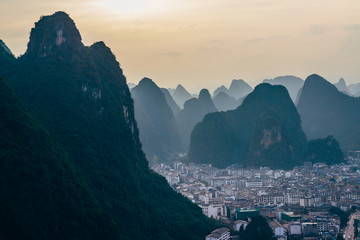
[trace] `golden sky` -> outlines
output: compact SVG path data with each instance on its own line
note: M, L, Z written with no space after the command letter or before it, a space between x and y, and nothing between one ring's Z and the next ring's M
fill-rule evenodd
M354 0L138 0L0 0L0 37L17 56L25 52L30 30L41 15L49 15L57 11L66 11L75 22L82 36L84 44L89 45L97 41L104 41L112 50L120 63L129 82L136 83L145 76L153 79L161 87L175 87L179 82L193 92L205 87L211 90L223 84L228 86L232 79L243 79L253 86L265 79L290 74L304 78L313 73L317 73L334 83L342 76L349 83L360 82L360 0Z

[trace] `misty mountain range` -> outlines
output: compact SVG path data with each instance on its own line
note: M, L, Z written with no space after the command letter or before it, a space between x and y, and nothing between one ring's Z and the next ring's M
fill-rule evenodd
M239 124L252 114L248 113L223 119L229 120L219 120L211 124L209 118L203 118L211 112L214 116L223 114L225 116L232 114L232 110L243 107L243 102L252 91L251 87L242 80L233 80L228 90L224 85L215 90L212 99L205 88L201 91L198 98L193 98L186 101L182 110L176 103L173 96L167 88L162 90L166 97L166 101L173 111L173 116L176 120L182 147L184 151L173 151L168 159L159 159L163 161L168 162L188 153L187 161L201 163L210 163L218 167L225 167L231 164L238 164L250 167L268 166L278 168L290 168L297 165L301 165L304 161L312 161L309 157L306 140L302 140L302 147L298 154L289 150L295 150L293 145L279 149L283 142L277 144L276 150L266 149L257 141L265 141L265 138L259 140L259 135L271 129L277 129L279 138L286 139L287 134L292 134L292 130L282 124L288 118L293 119L286 122L294 123L296 118L290 115L300 115L300 129L304 131L306 138L310 140L317 139L328 139L330 135L333 142L339 141L339 145L345 151L358 149L357 131L358 117L355 113L360 113L358 110L349 115L357 106L357 98L349 96L351 92L342 78L334 85L324 80L324 86L310 87L314 92L314 96L310 95L308 85L317 75L309 76L305 81L297 77L289 75L264 80L263 83L284 86L291 101L282 100L266 107L259 103L250 104L246 109L262 109L250 123ZM285 104L297 106L293 114L288 113L279 118L278 113L274 113L275 105L286 109ZM327 87L332 86L329 95L333 91L344 98L348 99L346 103L338 97L332 98L317 99ZM180 99L188 99L191 95L183 86L178 85L177 90L171 91ZM321 103L325 106L330 105L326 110L314 110L317 115L308 116L307 110L314 108ZM272 102L279 91L272 91L265 102ZM229 125L230 118L239 126L234 128ZM155 137L153 141L166 142L166 140ZM289 163L279 163L285 159L293 159ZM283 152L284 156L276 156L275 152ZM304 106L308 98L314 101ZM259 152L254 155L260 148L264 148L263 153ZM227 133L225 129L229 129L225 140L222 135ZM197 130L204 125L206 130ZM267 159L268 155L272 155L272 160ZM272 127L266 125L273 121ZM234 144L233 150L227 149ZM229 111L221 114L217 111ZM266 141L273 141L275 146L274 138ZM233 137L234 133L241 134ZM143 121L139 115L139 122ZM142 130L140 125L140 139ZM246 130L239 130L246 126ZM271 131L270 135L277 135ZM156 106L147 106L151 109ZM259 98L263 94L257 94ZM233 96L239 96L238 100ZM235 140L240 138L247 140ZM339 157L337 162L342 161ZM348 113L343 111L349 109ZM338 113L334 112L338 108ZM237 94L234 89L238 90ZM277 126L274 122L278 122Z
M137 85L128 83L114 55L104 42L98 42L86 47L73 20L65 12L58 12L50 16L42 16L31 30L28 46L24 55L16 58L4 42L0 40L0 110L2 114L0 121L0 211L9 217L0 218L0 239L200 239L219 226L215 221L206 217L200 208L186 198L172 190L164 178L149 169L149 164L179 160L201 164L206 163L221 168L234 164L249 168L268 167L275 169L290 169L307 161L334 164L344 161L344 151L360 149L360 99L360 84L346 85L344 78L334 85L315 73L304 80L294 76L282 76L267 80L253 88L243 80L233 80L229 88L221 86L215 90L212 97L207 89L202 89L195 97L180 84L174 89L166 89L156 84L156 79L143 78Z

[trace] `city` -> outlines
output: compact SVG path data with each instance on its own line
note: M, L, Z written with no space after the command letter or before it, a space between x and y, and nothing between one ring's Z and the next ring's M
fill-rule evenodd
M345 226L337 211L346 213L357 208L360 204L360 191L359 187L360 173L357 168L360 159L358 153L356 152L347 157L347 163L329 166L322 163L313 164L309 162L300 167L296 167L290 171L278 170L272 170L268 168L252 169L245 169L234 166L223 169L218 169L208 165L185 164L177 161L171 167L164 164L153 165L152 169L166 178L170 185L177 191L202 208L204 214L216 220L235 231L245 228L248 223L248 218L258 215L264 216L273 230L276 239L329 239L336 239L338 235L344 235Z

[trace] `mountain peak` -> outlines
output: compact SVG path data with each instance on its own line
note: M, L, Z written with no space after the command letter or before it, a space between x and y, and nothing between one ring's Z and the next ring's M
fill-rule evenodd
M332 89L333 91L336 90L336 87L322 77L316 74L311 74L313 75L308 76L305 81L304 86L304 88L310 88L308 89L315 88L323 88Z
M179 105L177 106L183 107L183 106L185 102L186 101L192 98L191 94L180 84L179 83L176 89L172 94L172 96L177 104Z
M186 91L186 89L180 84L178 84L175 90L176 91Z
M202 99L211 99L211 97L209 91L206 89L202 89L199 94L199 100Z
M345 80L342 78L340 78L338 82L334 84L337 89L342 92L348 95L351 95L350 91L347 86Z
M46 16L42 16L39 21L35 23L35 27L31 31L30 36L30 40L28 44L28 48L25 55L27 56L31 55L32 56L43 58L49 57L54 55L63 60L66 59L70 60L74 60L78 54L83 48L84 46L81 41L81 36L74 22L67 13L63 12L57 12L52 15Z
M0 53L4 53L3 52L11 55L14 56L10 49L8 48L4 42L0 39Z
M157 87L157 86L152 80L152 79L145 77L139 82L138 86L146 86L151 87L149 86Z
M238 80L234 79L234 81L233 79L229 88L229 94L237 99L238 99L245 96L251 92L252 92L253 88L243 80L241 79Z
M344 79L342 78L340 78L338 82L339 84L343 84L346 85L346 83Z

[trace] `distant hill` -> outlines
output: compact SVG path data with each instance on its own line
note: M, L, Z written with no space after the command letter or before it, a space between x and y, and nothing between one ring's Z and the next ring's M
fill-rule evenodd
M139 134L143 149L147 157L150 162L158 161L162 162L169 161L171 156L173 156L177 153L181 153L184 149L180 137L178 127L173 114L166 100L166 98L161 89L149 78L145 78L140 81L138 85L132 89L131 94L134 100L135 114L135 118L138 124L139 130Z
M213 99L214 104L216 108L220 111L224 111L236 109L239 105L240 106L239 100L237 100L233 97L231 97L227 94L224 92L219 92Z
M351 84L347 86L351 94L352 95L356 97L359 97L360 95L360 83L354 83L356 84Z
M360 150L360 98L351 97L341 92L333 85L318 75L315 74L308 77L305 82L299 101L297 108L301 116L304 131L309 139L322 138L331 135L335 137L339 142L341 147L345 150Z
M127 83L129 90L130 90L136 86L136 84L132 83Z
M334 84L335 86L339 91L351 96L351 95L350 91L346 85L346 83L344 79L342 78L340 78L338 82Z
M167 103L171 109L175 117L181 109L180 108L174 100L171 95L168 89L164 88L161 88L161 90L163 93L166 99Z
M273 79L267 79L263 80L264 83L268 83L274 85L282 85L287 88L288 91L293 102L296 102L297 95L300 89L303 85L304 84L304 80L300 78L295 76L288 75L286 76L280 76Z
M213 98L215 98L218 94L222 92L228 95L229 95L229 91L223 84L222 86L217 88L217 89L214 90L213 94Z
M8 192L7 188L25 189L31 183L18 181L19 177L26 174L37 179L32 187L37 189L39 181L43 183L49 193L40 188L36 191L17 192L17 197L37 199L35 207L16 202L6 205L2 203L0 208L11 206L11 209L0 209L3 213L16 213L13 218L8 214L1 221L8 221L13 232L36 226L33 230L37 239L142 239L146 240L161 239L200 239L216 228L216 224L202 213L201 209L186 198L172 190L165 179L149 169L148 163L141 148L138 129L134 113L134 104L124 74L111 50L101 41L85 47L81 40L81 36L72 19L65 12L58 12L50 16L42 16L31 31L30 39L26 53L16 60L16 68L7 80L9 84L20 100L39 121L70 156L71 164L77 177L89 191L90 196L83 206L82 199L76 195L80 192L79 188L69 185L68 189L62 187L73 179L66 167L60 162L56 163L59 167L52 167L47 170L43 164L30 166L29 172L17 172L13 170L23 163L29 165L29 161L14 162L12 168L0 168L11 177L8 181L0 181L2 191ZM16 150L24 143L29 144L28 151L23 154L34 154L47 143L47 139L33 138L32 132L28 132L25 140L14 143L11 147ZM67 224L74 226L68 234L63 234L58 227ZM36 212L42 207L54 211L47 217ZM50 151L48 161L56 161L56 157L62 157L60 153ZM109 223L103 227L101 216L96 215L96 201L100 212ZM16 217L30 213L24 222ZM9 202L14 198L6 198L1 193L1 201ZM15 126L16 134L20 134L23 128ZM111 225L113 225L117 234L112 234ZM2 240L6 232L0 232ZM60 235L44 235L48 232ZM30 160L39 161L35 156ZM95 206L91 204L93 197ZM31 239L27 235L23 239ZM12 237L7 239L20 239Z
M228 94L233 97L237 99L244 97L250 93L252 92L253 88L243 80L239 79L241 80L234 80L232 81L228 91Z
M208 90L206 89L202 89L199 94L199 98L193 98L185 102L184 107L178 114L176 117L176 120L180 129L182 138L184 143L188 147L190 140L190 136L191 132L196 124L202 120L206 114L217 111L212 100Z
M281 86L273 86L269 84L259 84L245 99L241 106L236 109L231 111L214 113L206 115L202 122L196 125L191 135L189 158L190 162L201 163L210 163L217 167L226 167L235 163L250 167L267 166L273 168L279 168L288 169L296 165L301 165L303 161L306 142L305 135L301 129L300 117L285 87Z
M192 98L191 94L181 85L179 84L173 93L171 94L172 96L175 101L180 108L183 108L184 106L185 101L186 101ZM171 91L169 92L171 93Z

